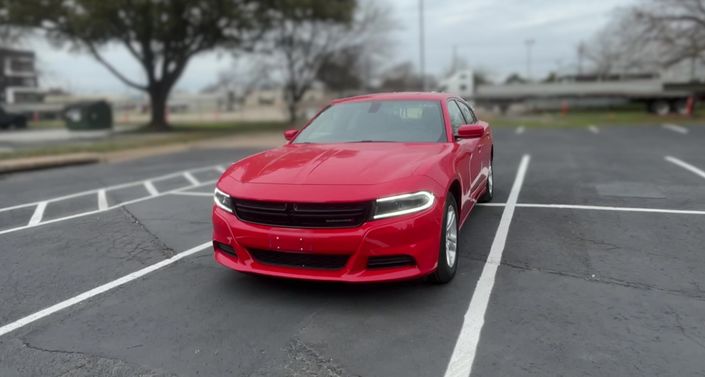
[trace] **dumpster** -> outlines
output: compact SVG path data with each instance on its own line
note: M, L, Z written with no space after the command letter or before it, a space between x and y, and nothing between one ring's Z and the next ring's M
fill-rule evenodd
M71 130L98 130L111 129L113 126L113 119L111 106L105 101L95 101L93 102L85 102L68 105L64 110L64 117L67 128Z

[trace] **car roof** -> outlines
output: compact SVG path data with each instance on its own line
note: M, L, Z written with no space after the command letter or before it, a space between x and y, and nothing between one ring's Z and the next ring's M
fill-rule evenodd
M442 101L451 98L456 98L456 96L447 93L431 92L392 92L390 93L379 93L363 95L338 99L332 101L333 104L353 102L358 102L380 100L378 101L401 100L415 100L438 101Z

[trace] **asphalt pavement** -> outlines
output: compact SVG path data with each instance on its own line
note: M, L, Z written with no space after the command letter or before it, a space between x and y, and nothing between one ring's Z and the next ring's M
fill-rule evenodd
M421 281L363 286L298 282L242 275L217 265L212 259L210 213L214 180L226 165L252 153L254 149L191 151L121 163L74 167L1 176L0 187L0 376L569 376L705 376L705 127L685 127L686 133L662 126L558 129L504 128L495 130L495 200L489 205L476 208L461 232L460 266L455 281L442 287Z

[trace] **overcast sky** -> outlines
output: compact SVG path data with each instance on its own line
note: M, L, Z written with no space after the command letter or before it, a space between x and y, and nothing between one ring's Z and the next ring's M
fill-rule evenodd
M487 70L499 78L513 72L526 73L526 39L536 40L533 51L533 71L536 78L559 68L566 70L576 62L576 47L581 40L587 39L604 25L615 8L633 4L638 0L593 0L425 0L426 18L427 71L437 74L450 64L453 46L458 46L458 54L468 60L473 67ZM43 73L42 86L60 86L77 93L129 92L126 86L109 74L104 68L87 56L55 48L41 41L32 42L39 59L38 64ZM411 60L417 65L419 60L418 33L418 0L375 0L388 2L393 14L401 28L396 34L395 61ZM215 80L218 72L230 66L230 56L226 53L209 53L193 59L177 87L178 90L197 91ZM129 55L118 48L111 48L107 53L108 58L127 74L140 77L141 71Z

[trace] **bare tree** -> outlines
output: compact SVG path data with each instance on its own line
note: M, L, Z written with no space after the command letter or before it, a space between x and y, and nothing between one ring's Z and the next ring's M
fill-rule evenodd
M423 86L424 80L412 62L403 62L390 68L383 74L381 84L379 89L385 91L413 91L420 90ZM427 87L437 87L438 85L434 76L426 75L425 80Z
M683 63L691 63L691 78L695 78L695 65L705 63L705 0L643 0L636 5L616 12L611 22L590 41L583 50L584 56L593 64L595 73L603 75L616 73L641 72L652 72Z
M648 48L656 52L655 56L663 67L669 67L684 62L690 62L694 73L694 67L697 62L701 63L705 62L705 0L645 0L641 7L635 7L632 11L632 16L636 24L641 25L642 35L636 40L644 48Z
M390 51L389 33L396 25L389 17L390 12L378 2L370 1L359 2L354 0L332 2L328 0L311 0L309 6L314 10L303 14L295 7L291 9L285 8L281 11L279 20L274 23L277 28L273 34L273 59L280 64L281 75L284 85L284 98L287 104L289 118L292 123L297 120L299 104L317 81L328 81L327 84L334 86L334 90L354 89L346 86L357 84L364 87L369 87L378 67ZM349 80L330 80L330 70L341 72L341 68L348 71L343 73Z
M265 82L269 80L273 68L270 61L262 58L254 54L238 54L237 58L233 61L230 67L218 73L216 81L203 88L201 92L227 92L228 96L228 103L226 103L226 111L231 111L235 109L235 104L244 102L245 98Z
M378 1L366 0L359 5L349 32L340 43L340 48L336 49L325 59L317 77L328 89L342 93L353 90L369 90L373 88L394 50L394 43L392 39L392 32L398 30L399 26L395 19L391 18L392 12L388 6Z
M302 7L299 3L283 0L277 10L273 23L274 29L270 34L272 43L273 61L280 63L284 84L283 94L286 102L290 122L294 123L297 118L298 105L312 86L320 68L330 53L339 47L339 40L349 31L356 4L355 0L335 2L331 2L324 0L311 0L309 6Z
M589 64L588 72L602 77L614 74L633 73L647 71L653 71L658 65L651 56L651 50L644 50L642 46L643 41L636 42L645 35L642 26L637 23L631 9L619 9L614 14L612 19L603 29L599 31L587 42L581 43L578 48L580 70L582 70L582 59L586 60Z

